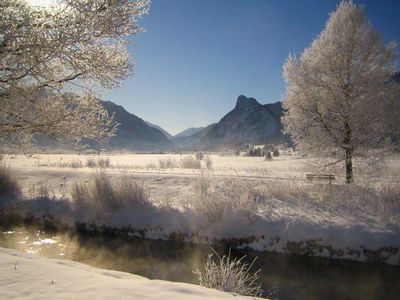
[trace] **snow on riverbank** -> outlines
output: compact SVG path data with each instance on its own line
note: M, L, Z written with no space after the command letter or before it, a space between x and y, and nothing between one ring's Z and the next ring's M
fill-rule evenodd
M152 280L139 276L127 273L95 268L83 264L70 261L49 259L31 255L8 249L0 248L0 299L102 299L188 299L255 299L251 297L244 297L221 292L195 285L157 280Z
M59 160L63 162L79 160L83 162L90 157L80 156L37 156L37 160L46 160L48 167L39 163L34 167L35 158L13 159L9 155L7 160L15 169L26 196L23 201L10 204L5 213L46 225L61 225L74 229L76 225L83 230L153 239L169 240L209 244L228 243L230 247L249 248L256 250L308 256L313 256L400 265L400 207L397 201L400 189L396 183L380 182L377 189L370 184L348 186L337 183L330 185L319 182L307 182L288 179L295 173L304 173L304 160L282 157L273 161L273 175L285 176L286 180L265 179L263 173L268 175L272 163L252 157L212 157L217 162L212 172L202 174L200 170L179 170L182 174L167 173L176 170L152 169L146 175L121 172L117 169L102 169L110 180L124 177L137 182L144 187L144 206L142 199L135 205L116 207L111 203L108 208L102 208L102 200L113 199L118 195L136 194L115 192L112 196L89 200L83 207L74 205L70 191L76 182L88 185L100 170L86 168L72 168L50 167ZM143 166L137 170L147 172L144 166L148 164L156 165L157 159L168 158L179 160L179 155L172 156L168 155L145 155L111 156L112 165ZM90 195L104 195L104 190L100 189L87 193L83 200L91 199ZM390 178L399 176L398 170L390 169ZM48 193L47 197L40 194L42 186ZM400 159L396 159L394 165L398 167ZM105 184L91 184L100 187Z
M38 224L52 222L64 224L71 228L78 224L80 229L102 233L133 236L143 238L180 241L214 245L222 241L228 242L231 247L244 248L248 247L255 250L309 256L316 256L337 259L345 259L366 262L378 262L393 265L400 265L400 228L393 224L384 224L379 220L367 215L339 215L335 212L321 211L316 207L310 205L302 208L297 205L291 205L290 201L281 202L277 199L267 199L265 205L265 211L259 211L257 215L249 219L237 216L216 220L211 223L201 215L191 211L182 211L173 208L153 207L139 209L133 208L102 214L100 220L94 215L73 211L66 199L57 201L42 199L21 201L16 204L15 211L26 217L35 216Z

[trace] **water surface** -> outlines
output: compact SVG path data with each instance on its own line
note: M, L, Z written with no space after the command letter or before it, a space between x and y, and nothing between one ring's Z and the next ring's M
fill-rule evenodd
M198 284L197 276L193 274L192 270L197 269L201 270L210 251L209 246L142 239L133 239L85 235L73 233L48 233L30 228L15 228L11 230L2 230L0 236L0 246L51 258L66 259L80 262L97 267L127 272L144 276L153 279L160 279ZM258 255L254 269L262 268L261 281L266 296L275 299L285 300L304 299L358 299L362 300L377 299L400 299L400 268L380 265L338 261L331 261L323 259L254 252L232 251L232 256L239 257L248 254L247 262L251 262ZM227 254L228 250L219 248L217 252Z

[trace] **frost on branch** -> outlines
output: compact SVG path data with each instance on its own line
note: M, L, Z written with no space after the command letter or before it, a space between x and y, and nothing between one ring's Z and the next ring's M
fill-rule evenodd
M123 0L63 0L48 8L29 5L29 1L19 0L5 0L0 3L0 78L0 140L3 144L12 141L17 134L31 137L38 133L44 133L56 139L64 139L71 142L77 142L84 137L104 141L115 133L116 126L95 95L103 89L109 89L120 85L124 79L132 73L133 66L126 48L127 36L142 31L137 22L138 18L147 12L149 3L144 0L133 1Z

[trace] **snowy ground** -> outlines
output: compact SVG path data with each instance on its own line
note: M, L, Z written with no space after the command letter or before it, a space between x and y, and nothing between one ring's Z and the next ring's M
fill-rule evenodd
M96 268L75 262L43 258L8 249L0 248L0 299L7 299L82 299L178 299L255 299L253 298L229 294L191 284L179 283L157 280L152 280L132 274Z
M282 156L271 161L266 161L261 157L245 157L210 155L214 166L210 172L203 165L201 170L176 168L164 169L157 168L158 160L168 158L178 162L182 156L175 154L152 155L140 154L127 155L102 155L109 158L112 166L106 170L110 176L118 176L122 173L128 174L143 181L150 193L151 202L163 204L159 208L147 210L132 209L106 214L97 219L86 216L77 221L92 222L118 228L130 226L134 229L130 234L156 239L178 239L203 243L209 243L223 239L241 239L239 246L263 251L351 259L361 261L378 261L396 265L400 265L400 215L396 212L388 210L374 199L366 200L368 193L357 195L355 200L346 198L355 195L345 191L344 187L335 184L332 189L338 199L326 199L327 185L305 181L305 173L309 172L306 159L290 156ZM219 180L230 179L248 180L258 183L267 195L251 212L256 212L252 217L229 215L211 222L206 219L195 211L185 211L180 208L186 205L192 205L196 194L193 188L197 178L206 172L219 187ZM57 196L68 195L70 187L77 181L84 182L96 170L88 167L77 168L61 167L62 163L81 161L83 165L88 158L97 159L97 156L67 155L46 155L40 154L33 157L17 156L6 156L4 161L14 169L27 195L35 195L42 184L49 188L49 193ZM385 168L376 173L379 182L398 184L400 177L400 159L395 159L388 162ZM41 203L41 208L35 208L37 213L49 212L72 224L77 220L72 215L51 205ZM311 185L314 189L304 195L303 190ZM375 178L370 178L372 183L377 182Z
M168 195L169 199L174 197L176 190L181 195L186 193L186 186L196 177L205 172L219 178L232 178L278 180L293 180L308 183L304 174L313 172L308 158L302 158L295 154L276 157L271 161L267 161L262 157L226 156L215 154L208 155L212 161L212 169L208 171L203 160L201 169L167 168L159 168L159 161L169 159L178 164L181 159L186 156L194 156L190 154L116 154L88 155L66 154L36 154L30 157L23 155L5 155L3 162L17 172L21 184L26 194L33 194L40 185L45 184L49 191L59 196L67 194L71 185L75 182L83 180L93 173L96 169L85 167L85 163L89 159L109 158L111 167L106 170L111 174L120 175L121 173L134 175L148 182L155 195ZM396 158L387 161L385 165L371 175L361 177L362 181L368 180L372 184L377 181L400 182L400 159ZM76 168L60 166L66 166L78 161L83 167ZM343 177L337 176L336 182L342 183ZM169 187L166 192L163 187Z
M121 154L119 155L101 155L100 158L110 158L111 167L106 170L111 174L119 175L123 173L138 176L149 184L152 191L152 195L156 197L164 195L171 199L178 195L187 194L187 187L194 178L205 172L210 173L214 176L223 178L227 177L260 178L291 178L296 177L304 181L304 166L307 160L289 156L277 158L273 161L265 161L263 157L254 157L209 155L212 161L212 171L207 170L202 161L202 169L166 168L159 168L159 161L169 159L178 164L183 157L192 155L166 154ZM67 194L71 185L75 182L83 180L92 174L96 169L84 167L88 159L98 160L99 156L93 155L59 154L37 154L30 157L19 155L5 155L3 162L17 172L18 177L25 194L34 194L38 187L45 185L53 193L58 196ZM67 166L75 162L81 163L83 167L75 168L61 166Z

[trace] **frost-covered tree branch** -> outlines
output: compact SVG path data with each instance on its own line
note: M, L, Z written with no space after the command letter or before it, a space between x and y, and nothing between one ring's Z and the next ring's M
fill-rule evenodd
M350 1L342 1L336 11L331 14L325 28L308 49L305 50L299 59L292 55L288 59L284 66L284 76L287 84L287 88L284 105L287 111L283 118L285 130L302 150L313 153L326 154L332 151L336 151L340 154L339 161L344 159L346 166L346 181L350 183L353 179L353 158L372 149L382 148L393 130L399 130L387 125L386 120L396 112L389 107L399 101L399 86L391 79L396 71L396 44L392 42L387 47L382 44L380 34L373 29L370 23L366 20L363 7L354 4Z
M142 31L137 22L139 17L148 12L149 0L60 0L50 7L34 7L24 0L5 0L0 3L0 78L0 138L3 142L12 140L15 134L30 136L40 133L44 133L53 138L77 142L84 137L99 140L107 140L115 131L116 127L96 96L95 91L117 87L132 73L133 66L126 48L127 36Z

